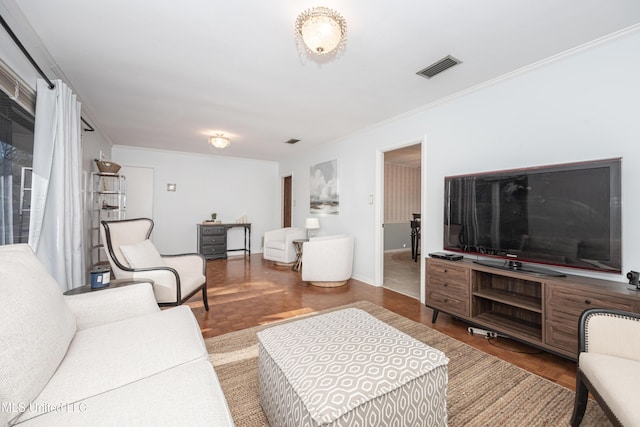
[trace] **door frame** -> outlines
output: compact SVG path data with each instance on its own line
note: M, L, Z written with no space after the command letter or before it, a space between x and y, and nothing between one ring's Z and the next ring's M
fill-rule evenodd
M374 234L374 285L379 287L383 286L384 276L384 164L384 153L390 151L412 145L421 144L421 200L420 204L421 208L421 214L426 211L426 199L425 195L426 183L426 166L427 144L427 137L425 134L423 137L396 143L380 147L376 151L375 178L375 189L377 196L375 205L374 222L375 231ZM420 300L423 304L425 300L424 289L425 281L424 272L425 264L424 259L424 255L420 256ZM422 227L423 238L420 239L420 254L425 254L425 242L424 233L425 227Z
M284 206L285 201L284 198L284 181L286 177L291 177L291 207L290 205L291 213L291 225L295 224L295 214L296 202L294 180L294 175L293 171L289 172L283 172L280 176L280 202L278 208L280 211L280 226L282 227L284 223L284 217L285 213Z
M285 228L285 222L286 208L285 204L287 201L285 196L286 192L286 181L288 177L290 180L289 190L290 192L290 197L288 209L290 214L290 227L293 223L293 213L295 205L293 193L293 172L281 176L280 206L281 214L281 220L280 225Z

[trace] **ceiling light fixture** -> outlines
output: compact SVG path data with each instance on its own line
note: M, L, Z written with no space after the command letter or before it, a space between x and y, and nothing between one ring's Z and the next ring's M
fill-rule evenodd
M299 44L303 44L312 52L319 55L325 55L335 50L336 53L343 49L346 43L346 37L347 25L345 19L338 13L326 7L317 7L306 10L297 17L295 25L296 38Z
M230 144L230 139L222 134L218 134L209 137L209 143L213 146L218 149L223 149L229 146Z

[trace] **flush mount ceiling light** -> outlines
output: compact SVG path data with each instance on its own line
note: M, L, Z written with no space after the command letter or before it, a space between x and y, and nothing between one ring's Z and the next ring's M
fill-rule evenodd
M295 27L296 37L299 44L303 44L309 51L319 55L325 55L335 50L336 53L343 49L346 43L346 35L347 25L345 19L338 13L326 7L316 7L307 10L300 14L296 20Z
M224 136L224 134L217 134L209 137L209 143L213 146L218 149L223 149L229 146L230 144L230 140L229 138Z

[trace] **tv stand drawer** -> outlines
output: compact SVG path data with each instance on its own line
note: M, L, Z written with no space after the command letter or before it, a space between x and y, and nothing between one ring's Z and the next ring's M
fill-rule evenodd
M467 298L460 299L450 295L447 295L435 292L429 292L427 296L427 305L450 314L468 317L470 312L469 307L469 299Z
M577 355L578 347L578 328L579 318L583 311L592 308L602 308L615 309L632 312L637 311L638 302L633 299L627 298L620 295L614 295L583 288L573 285L568 285L551 282L547 282L546 287L546 344L556 347L573 355Z
M459 265L455 265L453 260L444 262L440 261L435 261L429 258L427 267L428 269L428 275L427 277L430 282L449 283L457 283L465 286L469 284L470 272L469 268Z

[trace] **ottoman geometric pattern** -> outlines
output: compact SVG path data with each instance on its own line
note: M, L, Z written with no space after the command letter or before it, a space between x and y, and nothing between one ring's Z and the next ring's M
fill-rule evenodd
M259 359L259 389L261 404L272 427L287 426L447 426L446 398L448 375L448 359L443 353L424 344L401 332L361 310L352 308L313 317L266 329L258 333Z

